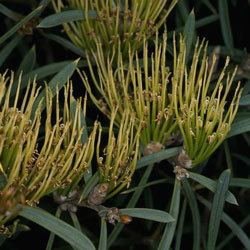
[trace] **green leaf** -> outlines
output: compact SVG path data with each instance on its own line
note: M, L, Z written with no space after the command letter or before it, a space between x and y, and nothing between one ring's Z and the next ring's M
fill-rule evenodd
M189 15L187 19L184 28L184 32L183 30L186 46L186 58L188 61L189 57L189 56L193 42L195 34L195 19L194 10L192 10Z
M172 215L175 220L175 221L166 225L164 232L158 247L158 250L163 250L170 249L171 244L174 236L175 231L179 213L180 199L180 183L176 178L175 183L172 197L171 202L169 213Z
M45 211L41 209L25 206L21 206L21 210L19 214L23 217L32 221L52 232L66 241L72 246L75 247L80 250L86 249L87 250L94 250L95 248L93 244L84 234L80 232L76 229L68 224Z
M144 189L143 187L147 182L150 175L153 169L153 165L149 165L146 169L138 185L140 188L135 191L132 196L130 200L127 205L127 208L130 208L135 206L141 195ZM117 224L111 233L108 239L108 247L110 247L117 237L122 230L124 226L124 225L120 223L118 224Z
M68 49L74 53L82 57L84 57L86 56L84 51L78 47L68 40L60 36L59 36L52 34L43 34L44 36L45 37L59 44Z
M171 148L163 150L162 150L159 152L146 156L145 156L138 160L137 165L137 169L139 169L146 166L156 163L160 162L161 161L172 157L178 155L178 154L180 151L181 147L174 147L176 148Z
M224 41L224 42L226 46L232 54L234 49L234 44L233 39L230 22L229 17L228 4L228 0L219 0L218 3L220 20L221 28Z
M230 182L230 186L236 187L249 188L250 188L250 179L242 178L232 178Z
M231 232L228 236L224 237L223 238L222 242L217 246L216 250L226 249L224 247L229 243L234 236L235 236L233 232ZM245 218L244 219L240 224L239 222L239 228L241 229L248 224L249 224L250 220L250 215ZM235 227L235 231L239 233L241 232L236 228ZM222 218L223 220L223 217ZM246 237L245 238L246 240Z
M44 6L40 6L34 10L29 14L26 16L13 27L9 30L2 36L0 38L0 44L1 44L5 41L16 32L25 24L29 21L36 16L40 14L43 7Z
M47 243L46 250L52 250L53 245L55 238L55 234L51 232L50 231L49 239ZM59 219L61 215L61 211L62 212L60 208L58 207L55 214L55 217Z
M17 22L20 19L21 15L13 11L2 4L0 2L0 13L2 13L4 15Z
M243 96L242 96L240 100L239 105L244 106L250 105L250 94L247 95Z
M120 209L120 212L123 214L128 215L132 217L142 218L145 219L160 222L167 223L175 221L175 220L170 214L160 210L144 208L127 208L125 209Z
M229 216L224 212L223 211L221 218L223 222L227 225L238 238L246 249L249 250L250 250L249 245L250 247L250 241L247 235L246 234L238 224ZM204 197L198 196L198 200L204 205L210 209L212 208L212 204L203 198Z
M44 18L39 24L37 27L38 28L49 28L57 26L65 23L82 20L85 19L85 15L82 10L67 10L69 11L64 11L59 13L53 14ZM89 10L88 13L89 18L96 18L96 12L92 10Z
M187 204L187 200L185 199L184 198L183 204L181 210L180 218L178 220L178 225L176 234L175 249L176 250L180 250L181 245L181 241L183 232L183 228L185 219Z
M36 62L36 50L34 45L28 52L23 59L21 63L17 72L17 76L18 75L22 72L24 74L28 73L33 70L34 67Z
M101 228L100 237L99 241L98 250L106 250L107 248L107 224L105 220L103 219L101 219Z
M227 137L227 138L240 134L250 131L250 118L245 118L237 120L232 124L231 129Z
M0 246L4 243L7 238L5 236L1 235L0 236Z
M190 172L189 174L190 178L194 180L199 183L205 187L210 190L210 191L215 193L216 191L217 182L211 179L206 177L199 174ZM235 197L230 191L227 191L226 194L226 201L229 203L234 205L238 205L237 199Z
M18 44L21 41L22 37L23 36L17 35L8 43L7 44L7 45L1 49L0 54L0 67L2 66L6 59Z
M68 81L74 72L76 68L79 61L79 59L77 59L66 66L57 74L54 76L48 84L53 96L56 94L56 93L57 87L59 91ZM41 100L45 98L46 92L44 88L40 93L36 100L35 100L33 108L33 115ZM42 110L44 109L46 105L45 102L46 101L43 101L41 106Z
M200 250L201 229L200 220L200 215L196 198L194 193L187 179L185 177L182 181L183 187L186 197L188 200L192 215L193 225L193 250Z
M216 190L213 201L212 206L210 218L209 222L208 235L207 250L214 250L215 248L216 242L218 235L220 223L223 211L224 204L230 181L230 170L227 169L222 172L217 183Z

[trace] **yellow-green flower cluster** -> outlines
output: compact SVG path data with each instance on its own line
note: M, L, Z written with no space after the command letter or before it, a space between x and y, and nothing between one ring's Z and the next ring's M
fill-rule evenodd
M115 118L115 124L121 126L121 117L125 110L129 109L135 113L138 122L134 125L138 125L140 120L142 123L142 129L140 139L144 149L149 143L160 146L155 150L158 151L167 144L169 139L176 130L177 126L174 115L174 106L171 94L170 70L167 66L166 58L167 38L166 33L163 34L163 42L158 42L158 34L156 35L154 53L148 52L148 44L144 38L143 55L142 61L140 60L137 52L134 53L129 49L129 60L127 64L121 53L117 53L117 60L112 55L106 59L101 45L97 43L97 52L93 54L97 68L98 76L97 78L90 60L88 57L88 63L93 83L89 81L87 76L84 72L80 74L84 84L90 96L97 107L104 113L110 117L110 113L118 107L117 114ZM99 92L102 98L98 99L95 94L96 90ZM117 64L116 68L113 68L113 60L116 60Z
M115 119L115 125L121 126L121 117L127 107L135 114L138 124L142 122L142 128L140 139L145 154L156 152L168 145L172 137L176 137L180 132L184 141L184 150L192 162L192 166L197 165L211 155L227 136L237 111L240 97L239 84L236 88L230 105L226 105L228 96L236 70L225 79L225 71L228 64L228 59L216 82L212 84L212 75L217 58L214 58L212 64L208 63L207 50L204 41L196 44L190 69L186 64L186 47L184 39L180 37L179 53L174 39L173 72L167 67L166 55L167 39L165 32L161 42L156 34L153 53L149 54L146 39L144 42L142 59L140 59L137 52L129 51L129 60L123 57L121 53L112 53L107 58L101 45L97 43L97 52L91 53L97 66L97 75L94 71L90 57L88 63L91 76L91 81L83 71L80 75L87 90L96 106L109 117L113 110L118 106L118 113ZM113 59L117 63L114 67Z
M102 154L100 151L101 133L100 133L96 149L97 151L97 161L100 173L100 182L108 184L107 197L108 199L117 193L125 187L130 185L131 179L134 173L139 155L139 145L140 127L135 128L135 117L133 113L128 109L124 111L121 117L121 121L118 133L115 137L113 130L114 128L114 122L116 115L116 110L112 112L110 118L109 133L107 145L104 149Z
M65 98L63 115L59 111L59 95L58 90L56 96L56 105L52 105L52 91L46 86L46 100L42 100L39 104L37 108L34 108L39 92L35 80L29 83L23 96L20 90L21 78L19 76L17 91L13 101L10 97L14 80L14 74L8 77L6 73L0 75L0 175L1 179L0 196L0 226L9 220L16 205L19 203L30 205L35 205L43 196L47 195L56 190L63 192L68 192L75 188L85 172L86 172L93 155L96 133L98 126L96 123L93 130L85 144L81 142L82 133L84 128L81 125L81 109L80 102L78 102L74 111L70 113L70 105L67 100L73 101L72 90L69 84L64 90ZM46 108L45 117L42 115L41 106L42 101L46 101ZM42 128L42 123L46 125Z
M122 41L122 47L121 51L126 54L129 48L134 49L140 48L143 42L143 38L146 36L148 38L152 36L166 20L166 19L178 0L127 0L123 1L117 0L69 0L65 1L59 0L54 0L55 11L60 12L66 7L73 9L79 9L83 11L84 15L84 19L81 21L73 22L63 25L65 31L74 44L81 48L89 50L94 49L95 51L95 43L96 39L101 42L106 52L118 46L119 41Z
M207 54L207 44L204 45L204 41L201 42L197 41L191 65L188 69L185 64L186 58L186 49L184 39L180 38L179 54L177 54L176 42L174 40L174 62L172 83L173 89L173 95L176 117L184 142L184 149L186 153L192 161L192 166L199 164L211 155L223 141L226 137L237 112L241 92L239 82L235 89L233 96L230 102L227 100L229 92L232 86L234 77L237 69L231 74L229 72L225 78L225 72L229 62L229 58L227 58L225 65L216 81L212 84L212 76L216 62L216 56L213 57L212 63L209 62Z

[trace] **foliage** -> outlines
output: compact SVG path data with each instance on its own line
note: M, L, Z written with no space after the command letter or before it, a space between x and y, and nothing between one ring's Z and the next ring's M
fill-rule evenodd
M222 249L250 249L249 228L249 144L250 119L249 114L250 75L249 56L243 46L248 46L241 20L250 7L246 1L217 1L167 0L44 0L40 1L2 0L0 4L0 138L0 249L128 249Z

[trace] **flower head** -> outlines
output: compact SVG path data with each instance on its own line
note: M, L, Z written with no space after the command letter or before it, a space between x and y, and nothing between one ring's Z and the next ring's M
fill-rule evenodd
M239 100L241 95L239 83L236 87L231 101L228 101L229 92L232 88L232 84L236 71L236 68L232 74L224 74L229 63L229 58L226 59L225 65L215 82L212 81L212 75L216 61L216 57L213 58L212 64L210 64L207 55L207 44L203 41L201 42L197 41L190 69L185 66L186 56L185 40L181 36L178 56L177 53L176 43L174 40L174 68L172 80L174 105L176 118L184 141L184 149L186 153L192 161L192 166L199 164L211 155L225 139L229 131L238 109Z
M69 0L65 1L59 0L54 0L54 6L57 12L61 11L65 7L69 7L73 9L81 9L84 14L84 19L80 21L64 24L64 29L71 40L74 43L81 48L89 50L95 50L96 46L95 39L99 40L103 46L105 52L116 46L117 49L120 40L122 44L121 50L124 55L128 52L129 45L132 50L140 48L143 42L144 36L151 37L162 24L163 24L176 3L178 0L128 0L124 1L86 0Z
M46 100L42 100L36 109L35 105L39 92L35 80L29 83L23 97L20 93L21 77L19 77L17 91L13 101L10 97L10 94L13 86L14 78L13 72L9 78L6 73L0 76L0 176L4 181L4 185L1 185L0 194L0 202L1 206L0 215L0 225L3 225L11 216L17 204L21 203L29 205L35 205L43 196L47 195L56 190L63 192L69 192L76 187L85 172L86 172L93 155L95 138L98 125L95 124L93 131L84 145L81 140L82 134L84 129L80 122L81 111L80 102L77 102L75 109L71 111L71 105L68 101L73 102L72 90L69 84L64 90L65 96L64 109L63 114L60 113L59 106L59 95L58 90L56 96L56 105L54 106L52 102L53 95L49 87L46 87ZM43 117L41 106L42 101L46 101L46 108L45 117ZM52 124L52 115L54 109L55 110L54 121ZM42 123L45 123L45 130L42 129Z

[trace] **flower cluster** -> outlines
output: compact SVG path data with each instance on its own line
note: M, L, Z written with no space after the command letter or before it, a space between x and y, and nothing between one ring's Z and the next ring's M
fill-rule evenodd
M185 41L181 36L179 43L179 52L177 52L176 42L174 37L173 73L167 66L172 63L166 61L167 36L164 32L161 43L157 34L154 43L154 51L151 55L148 51L148 45L145 38L144 42L142 60L140 60L137 52L129 51L129 58L128 63L121 53L112 53L106 58L101 45L97 42L97 52L91 53L97 66L97 77L94 71L89 57L88 64L91 76L91 81L84 72L79 72L83 82L93 101L100 110L109 117L113 110L118 106L118 114L115 119L115 125L121 126L121 116L126 108L135 113L136 119L142 126L140 140L144 150L144 154L150 154L158 151L172 143L174 138L182 136L184 150L194 166L202 162L211 155L226 137L236 114L241 93L238 85L228 106L228 94L231 88L236 69L233 74L228 73L225 80L225 73L228 63L228 59L217 80L213 84L212 77L213 69L216 62L215 56L211 65L208 60L205 42L197 42L190 68L186 65L186 48ZM117 60L115 68L112 60ZM102 98L98 99L99 93Z
M54 7L57 12L61 12L66 7L83 10L84 16L83 20L63 25L65 31L74 44L81 48L89 50L95 50L95 42L97 38L102 44L106 52L117 47L119 42L122 41L122 51L125 55L127 52L129 47L132 49L138 49L142 46L143 39L146 35L147 38L153 35L165 21L178 0L135 0L117 1L95 0L90 1L86 0L69 0L65 1L59 0L54 0Z
M93 156L96 133L99 125L96 123L86 143L82 144L81 137L84 129L81 124L81 107L80 102L77 102L75 109L71 111L71 104L73 100L72 90L69 84L64 90L65 97L63 114L60 114L59 107L59 92L56 93L56 105L52 105L52 91L46 86L46 99L40 101L37 107L36 106L38 100L39 90L35 81L29 83L24 95L21 95L20 85L23 80L19 76L18 87L13 101L10 97L14 81L14 74L7 78L7 72L0 75L0 175L1 179L0 194L0 226L10 219L13 214L18 203L33 205L37 204L42 197L58 190L63 193L67 193L75 189L78 183L86 171ZM46 101L46 107L45 118L42 112L41 105L43 101ZM44 131L41 127L42 123L45 123Z

